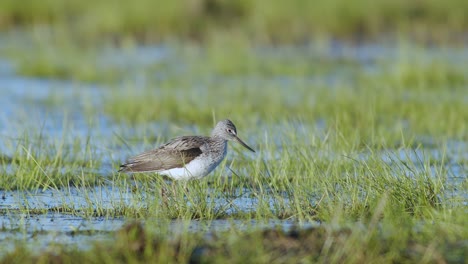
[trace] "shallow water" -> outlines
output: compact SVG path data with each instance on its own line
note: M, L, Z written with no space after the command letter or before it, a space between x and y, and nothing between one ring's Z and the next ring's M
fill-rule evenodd
M147 142L140 141L158 131L166 137L172 129L168 123L149 123L142 127L131 127L117 123L103 113L101 104L104 98L120 90L118 86L111 89L95 84L52 80L16 75L14 63L4 58L0 58L0 103L1 107L0 120L0 154L10 158L22 143L23 134L42 132L45 136L41 139L54 145L58 138L71 146L74 139L82 139L83 147L88 137L95 153L103 158L98 174L107 179L116 169L116 165L131 153L136 153L148 148ZM121 227L128 220L121 218L85 217L55 212L51 209L67 204L78 211L82 208L95 208L95 202L99 203L99 208L113 208L117 205L135 205L138 201L129 189L120 189L109 184L84 190L75 188L64 190L48 190L30 192L0 190L0 227L0 247L7 251L13 249L18 241L27 241L30 247L36 249L50 248L54 243L71 245L85 248L100 240L110 240L112 236L111 232ZM468 147L466 142L451 142L445 151L430 147L419 149L400 149L382 153L382 159L390 164L395 160L413 161L424 171L424 161L428 158L439 160L448 157L446 168L449 172L447 182L447 196L462 196L462 204L468 204L468 194L458 191L457 186L466 181L468 168L464 167L463 161L468 159ZM147 85L144 76L137 75L138 69L164 61L176 75L184 70L181 66L175 51L165 46L137 47L133 52L122 54L121 50L106 50L98 60L102 68L109 64L119 67L127 68L137 76L132 84L138 89ZM393 56L398 52L395 48L378 45L351 46L336 42L323 56L351 61L361 64L370 74L378 70L379 62ZM180 225L188 225L191 230L207 230L211 231L228 229L234 227L241 228L246 222L233 220L193 221L187 222L174 220L170 223L173 231L179 230ZM256 208L257 199L245 195L230 201L219 199L214 202L221 207L231 202L233 204L225 213L247 212ZM353 81L352 72L349 65L340 67L338 63L336 69L319 78L326 83ZM447 58L455 63L466 62L468 58L468 53L462 52L436 51L432 53L435 58ZM283 48L280 53L276 48L260 49L263 56L286 56L299 57L302 51L291 48ZM260 228L270 226L282 226L285 230L297 224L289 220L270 220L265 223L250 222ZM241 76L241 78L226 77L226 82L232 82L233 86L249 81L253 83L260 81L256 76ZM295 78L290 76L271 76L269 82L278 82L285 86ZM278 132L268 136L282 148L281 126L270 130ZM122 138L128 139L132 146L131 150L120 151L123 146L116 144ZM28 215L20 213L22 208L43 210L47 213ZM304 124L297 124L297 136L307 135L309 128ZM325 124L316 124L315 129L324 129ZM294 93L284 100L294 101ZM265 160L273 160L278 157L265 156ZM35 148L34 141L25 147ZM311 144L305 136L305 144ZM165 78L156 74L155 78ZM311 77L310 82L318 81ZM194 130L188 126L185 130ZM310 226L316 223L305 223ZM92 114L89 109L94 109Z
M12 252L17 244L26 245L26 247L36 253L45 250L49 251L54 250L54 245L64 245L83 250L90 249L96 243L112 241L115 235L113 231L120 229L130 221L120 218L115 218L109 219L101 217L85 218L58 213L47 213L44 214L28 216L20 214L13 214L5 215L0 217L0 246L0 256L8 252ZM185 231L194 232L203 232L208 237L215 232L233 230L248 230L254 225L256 229L279 228L288 231L298 227L305 228L319 225L319 223L306 222L301 224L291 220L272 220L262 221L252 220L248 222L237 220L231 220L219 219L210 221L202 220L190 220L192 221L174 220L170 221L167 232L170 232L173 236ZM156 219L148 219L145 221L159 221Z
M85 208L111 209L122 205L135 206L141 198L133 198L131 190L123 191L117 188L105 187L96 187L85 191L74 188L65 191L55 190L48 190L32 193L21 191L1 191L2 200L0 207L1 212L0 219L0 247L4 249L0 253L4 253L14 249L14 244L27 242L27 247L34 251L49 250L55 244L63 244L82 249L88 249L95 243L102 241L110 241L114 235L112 231L120 229L127 223L133 220L122 217L109 217L79 216L66 213L54 212L65 204L79 211ZM304 227L315 226L319 223L309 222L299 222L292 220L286 220L272 219L260 221L254 220L249 221L220 219L210 220L176 220L162 221L161 225L174 235L185 230L192 232L204 232L208 235L213 232L233 229L242 230L255 226L255 228L280 228L286 231L299 226ZM233 199L215 199L216 208L224 208L226 214L235 213L239 211L246 212L255 210L256 199L246 196ZM45 213L36 213L30 214L22 213L22 208L28 208L30 212L44 210ZM152 222L152 227L161 220L149 218L142 221Z
M1 254L14 250L16 244L26 244L29 249L38 252L46 249L49 250L55 245L67 245L84 249L90 248L93 244L102 241L108 241L112 239L111 231L114 231L124 226L125 220L116 218L110 219L101 218L97 217L88 219L59 213L50 213L34 215L28 215L12 213L0 216L0 224L1 228L0 235L0 240Z

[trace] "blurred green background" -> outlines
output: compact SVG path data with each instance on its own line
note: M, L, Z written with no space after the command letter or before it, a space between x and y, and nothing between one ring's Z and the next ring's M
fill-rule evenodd
M341 0L319 1L295 0L290 1L274 0L198 0L164 1L138 0L132 1L90 0L43 0L1 0L0 5L0 29L6 30L19 27L34 27L47 25L60 34L69 34L77 41L84 43L100 41L104 39L119 39L130 37L139 41L154 42L168 37L187 38L196 40L205 39L213 34L219 33L240 34L258 41L271 42L295 42L309 39L314 36L329 35L334 37L358 39L377 36L383 33L392 34L408 34L419 39L445 40L462 38L468 26L468 1L460 0L420 0L416 1L396 0Z
M120 0L0 0L0 182L1 200L0 235L0 247L14 249L0 263L71 263L78 261L100 263L183 263L200 253L201 263L309 263L450 263L464 263L467 254L468 184L468 69L467 64L468 0L340 0L318 1L292 0L184 0L180 1ZM175 136L209 133L216 121L227 117L237 125L240 136L258 152L246 154L233 145L225 162L211 175L199 181L168 183L154 174L131 176L117 173L119 165L130 156L157 146ZM257 232L244 236L248 232L269 227L281 228L318 223L321 228L305 235ZM74 242L94 246L90 251L71 250L55 234L74 238L80 231L94 243ZM83 220L103 220L113 223L112 229L103 231L110 243L100 243L100 225L82 226ZM145 222L144 229L138 223L115 233L123 222L136 219ZM170 185L177 195L168 199L162 189ZM210 248L203 250L209 232L219 239L209 240ZM180 230L172 224L179 220L189 223ZM229 229L220 233L213 227L218 224ZM235 176L225 178L228 165ZM33 252L46 248L36 259ZM298 245L291 255L290 244ZM203 225L192 229L192 223Z

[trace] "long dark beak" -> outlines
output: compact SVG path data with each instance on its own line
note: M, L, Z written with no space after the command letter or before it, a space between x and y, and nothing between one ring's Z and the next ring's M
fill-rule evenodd
M239 138L240 137L235 136L236 141L238 142L243 146L253 152L256 152Z

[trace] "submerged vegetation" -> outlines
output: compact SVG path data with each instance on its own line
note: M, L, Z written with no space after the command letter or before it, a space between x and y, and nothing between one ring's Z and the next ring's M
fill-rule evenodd
M113 2L109 1L12 1L0 1L0 92L0 104L5 112L0 117L0 243L0 263L70 263L79 262L108 263L122 262L207 263L239 262L246 263L356 263L371 262L464 263L468 255L468 210L468 97L468 54L462 40L468 25L467 1L345 1L226 1L222 0ZM198 181L174 182L151 173L128 175L116 172L119 165L128 157L180 135L208 134L216 121L226 118L235 121L239 135L258 151L253 155L232 144L227 159L209 176ZM83 224L88 220L118 223L109 230ZM63 228L57 216L73 219ZM39 225L43 218L55 229L50 230ZM76 241L70 245L58 239L64 236ZM91 237L92 243L83 242L82 237Z

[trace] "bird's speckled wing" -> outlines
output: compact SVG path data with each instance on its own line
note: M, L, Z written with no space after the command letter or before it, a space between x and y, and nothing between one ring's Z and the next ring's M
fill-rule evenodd
M182 167L194 159L202 153L201 146L207 141L208 137L196 136L184 136L172 139L172 140L156 149L145 152L131 158L124 164L120 166L119 172L144 172L159 171Z

